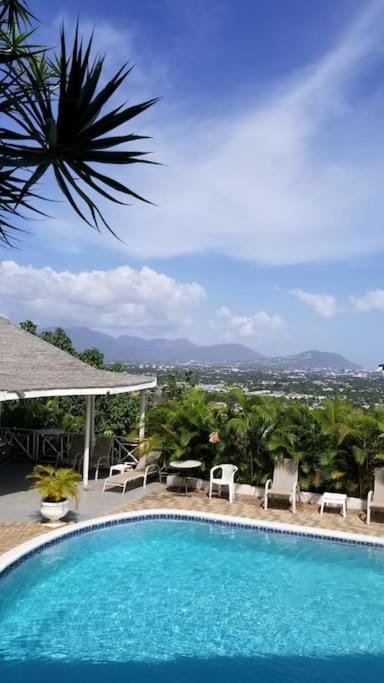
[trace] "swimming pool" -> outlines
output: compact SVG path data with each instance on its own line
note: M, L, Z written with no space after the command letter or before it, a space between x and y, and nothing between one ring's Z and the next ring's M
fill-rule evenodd
M133 681L170 683L255 681L296 683L300 681L379 681L384 665L384 550L189 521L154 520L133 522L68 538L58 544L41 550L5 576L0 583L0 682L7 683L51 681L61 683Z

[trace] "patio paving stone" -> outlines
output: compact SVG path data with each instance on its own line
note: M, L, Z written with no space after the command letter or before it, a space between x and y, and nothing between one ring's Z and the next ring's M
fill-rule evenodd
M256 520L278 522L326 529L380 537L384 537L384 517L376 515L369 526L365 523L365 513L355 510L348 510L345 520L340 514L338 509L327 509L321 517L317 506L303 503L298 505L296 514L293 514L286 504L277 506L276 502L273 502L266 512L261 505L261 499L254 496L237 496L235 501L230 504L227 499L215 497L208 499L206 491L198 491L185 494L165 489L144 497L137 501L117 508L114 512L119 512L146 509L168 508L194 510L202 512L210 512L234 516L250 518Z
M38 536L52 530L44 527L44 524L38 523L16 522L5 522L0 524L0 554L1 554L24 542L29 540L34 537Z
M349 509L345 520L337 510L327 510L322 517L319 513L317 506L308 504L299 504L295 515L285 506L275 504L266 511L261 507L261 500L253 496L237 496L236 500L231 504L226 499L215 497L208 499L206 491L196 491L185 494L169 490L164 487L139 498L115 508L111 514L149 509L155 510L161 508L181 510L193 510L201 512L210 512L264 521L279 522L326 529L380 537L384 537L384 517L375 516L370 526L365 524L365 513ZM25 522L6 522L0 524L0 554L23 542L41 534L47 533L49 529L43 523Z

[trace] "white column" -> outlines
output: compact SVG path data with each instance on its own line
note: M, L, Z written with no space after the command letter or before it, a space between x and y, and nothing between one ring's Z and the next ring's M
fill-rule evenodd
M140 394L140 409L139 432L139 443L141 443L145 438L145 418L146 398L146 394L143 390Z
M86 396L86 409L85 432L83 462L83 488L86 489L88 485L89 477L89 469L90 455L93 445L94 423L94 396Z

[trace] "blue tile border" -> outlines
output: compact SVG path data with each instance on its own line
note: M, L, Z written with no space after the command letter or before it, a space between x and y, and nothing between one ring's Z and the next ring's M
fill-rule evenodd
M27 560L46 549L79 535L111 527L130 524L138 522L160 520L198 522L203 524L225 526L231 528L243 529L260 533L270 533L304 538L312 540L320 540L334 543L368 547L384 551L384 545L370 540L353 539L337 536L325 535L292 529L265 526L254 523L212 518L201 516L197 516L178 513L153 512L143 515L137 515L125 518L110 519L104 522L92 523L86 526L68 531L64 534L53 539L48 540L37 547L27 552L7 565L0 573L0 581Z

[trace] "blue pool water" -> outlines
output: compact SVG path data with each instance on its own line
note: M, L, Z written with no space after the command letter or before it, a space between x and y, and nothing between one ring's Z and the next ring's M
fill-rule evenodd
M45 681L80 683L121 682L199 683L217 681L221 683L327 681L335 682L380 681L384 668L384 551L374 549L194 522L155 520L121 525L72 537L33 556L0 581L0 683L34 683Z

